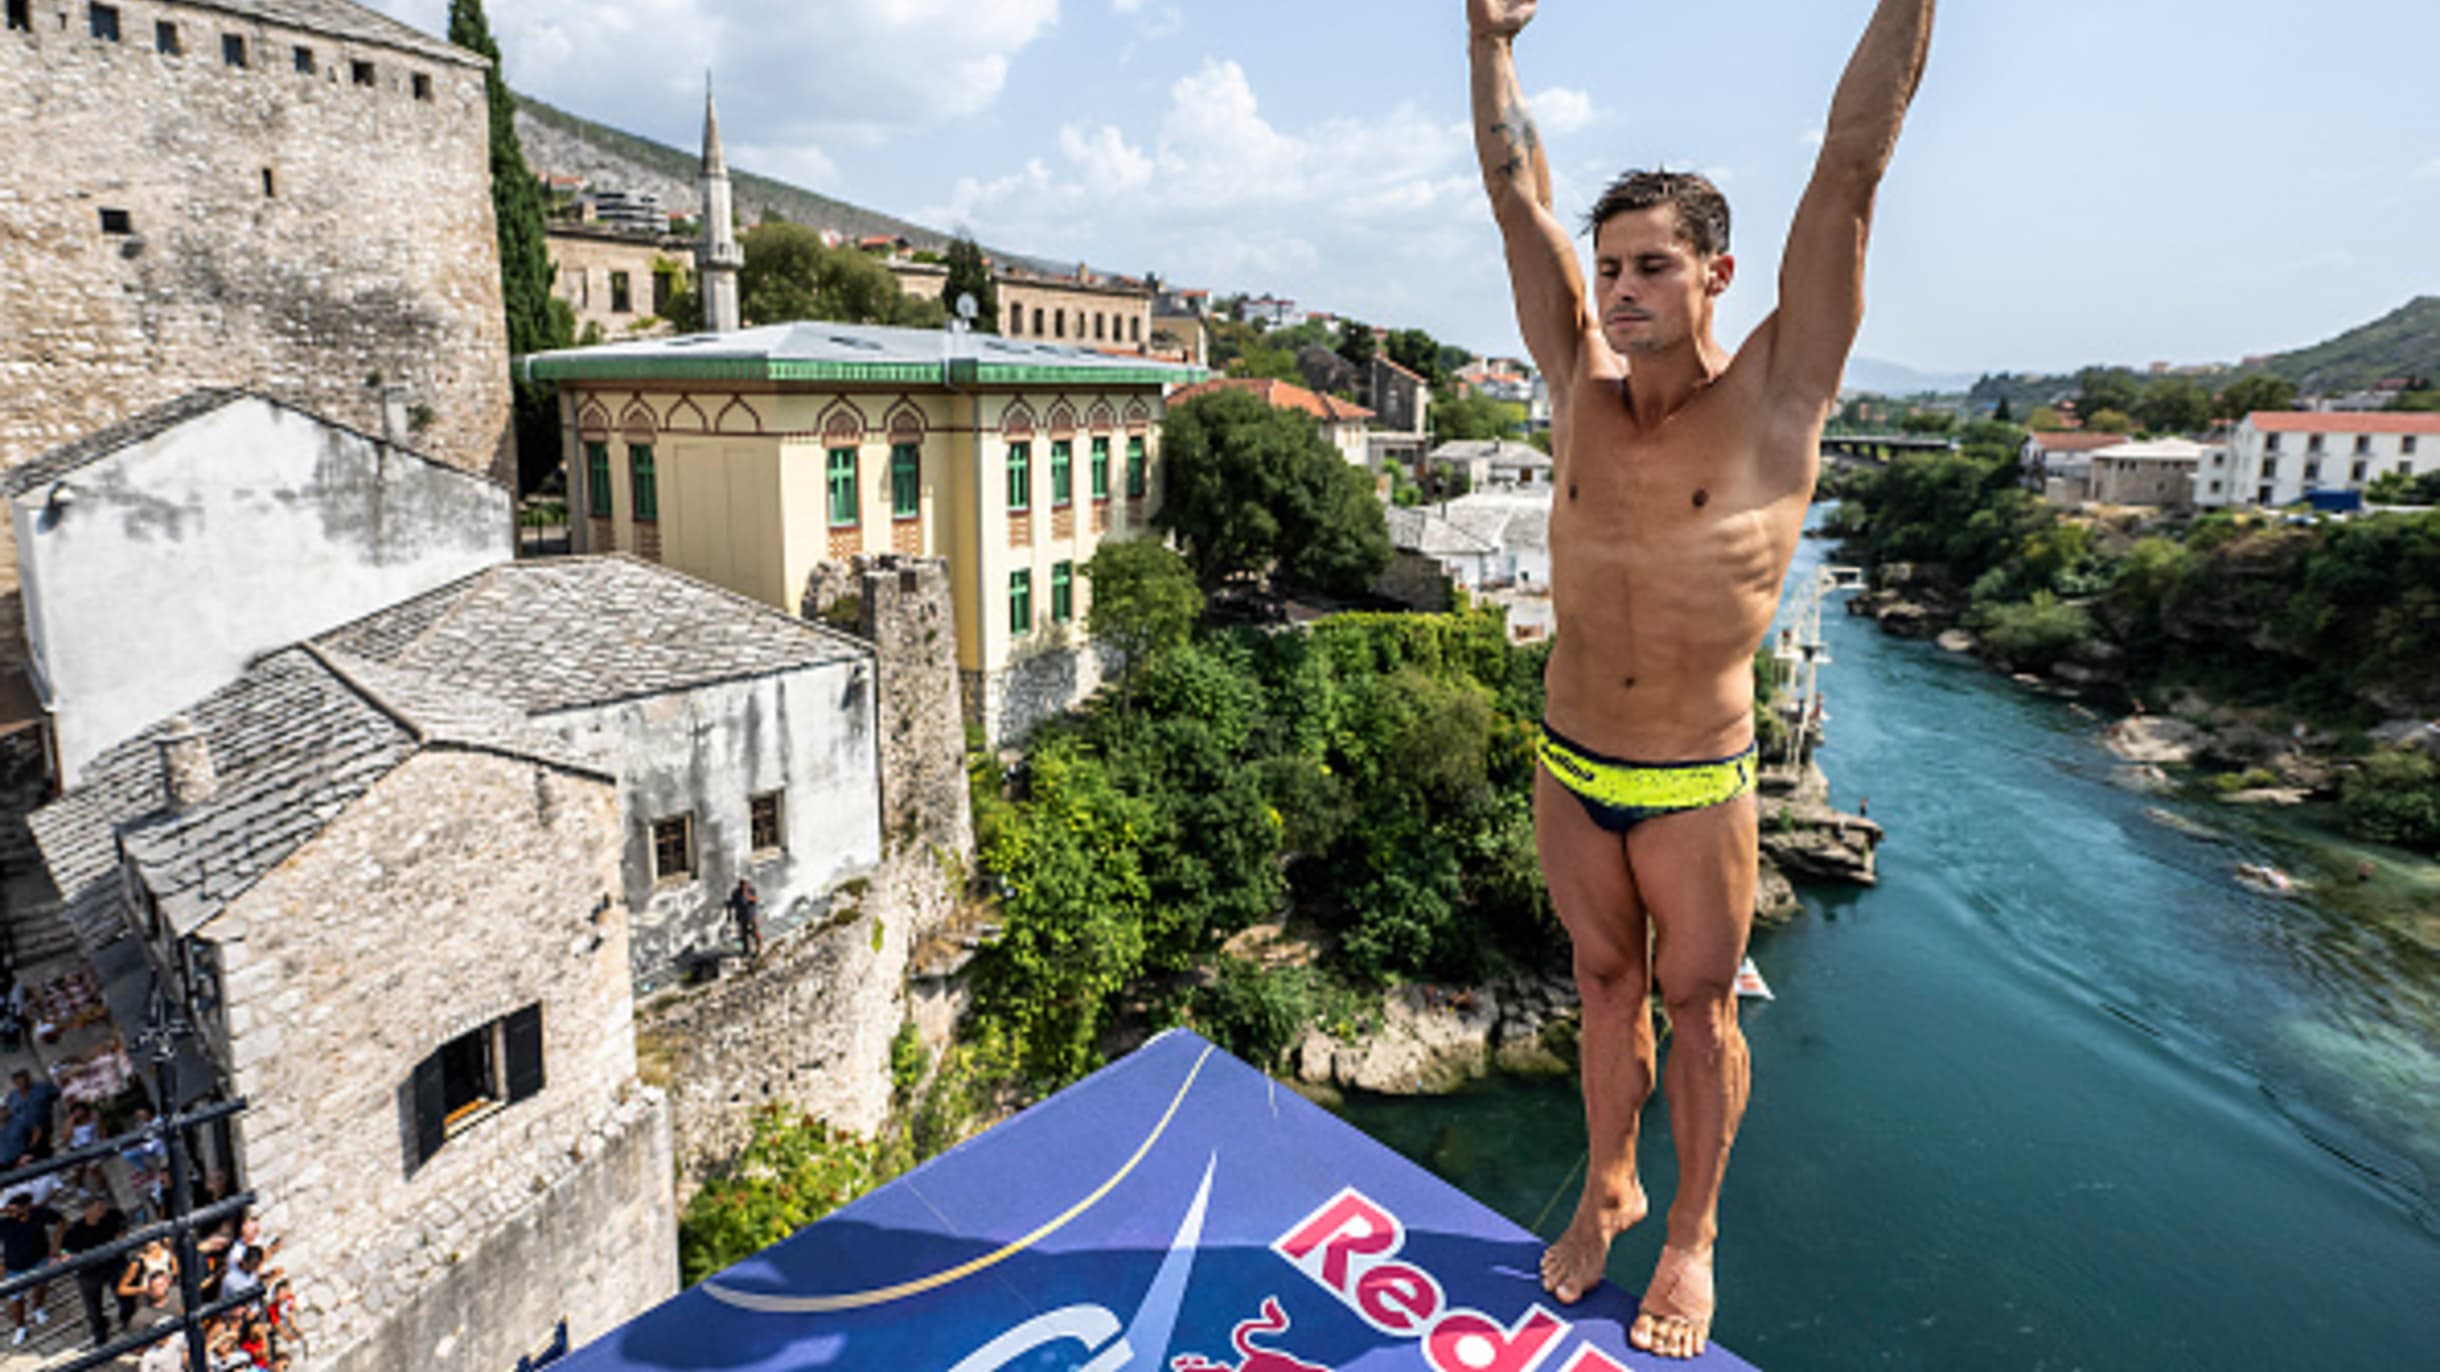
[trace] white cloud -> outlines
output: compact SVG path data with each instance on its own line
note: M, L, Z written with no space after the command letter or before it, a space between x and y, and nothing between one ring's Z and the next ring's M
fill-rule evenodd
M724 129L755 131L755 155L733 146L731 160L752 170L794 176L787 168L821 168L825 181L836 173L822 146L876 144L893 134L979 113L1000 98L1012 61L1059 20L1060 0L827 0L817 5L772 5L756 0L526 0L491 7L490 18L511 85L548 102L687 145L699 120L704 74L710 71L720 94ZM446 0L370 0L378 8L434 34L446 33Z
M1463 124L1440 123L1409 104L1376 115L1334 117L1303 128L1282 128L1267 116L1242 66L1215 58L1173 83L1156 127L1135 133L1112 124L1062 127L1053 154L1035 157L1023 171L990 180L961 179L945 204L920 211L921 220L969 224L986 240L1101 260L1157 243L1160 270L1180 281L1293 292L1312 307L1358 313L1391 307L1390 293L1361 291L1324 264L1367 263L1363 278L1410 277L1428 293L1447 284L1451 262L1477 256L1495 268L1499 259Z
M2413 172L2413 179L2419 181L2440 180L2440 158L2436 158L2424 163Z
M1529 108L1538 124L1547 133L1565 135L1579 131L1596 120L1598 113L1588 92L1564 87L1553 87L1529 98Z
M1807 129L1800 134L1800 142L1810 147L1819 147L1823 145L1826 135L1826 129L1818 127Z

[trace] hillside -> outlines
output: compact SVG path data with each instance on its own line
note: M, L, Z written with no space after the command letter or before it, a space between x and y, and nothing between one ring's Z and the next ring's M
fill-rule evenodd
M2336 393L2358 389L2389 377L2440 378L2440 297L2424 295L2388 315L2315 346L2279 354L2267 360L2262 369L2296 382L2304 392Z
M663 207L691 216L698 211L699 149L680 149L596 123L519 94L516 130L529 164L539 174L579 175L594 185L657 194ZM839 231L853 237L881 234L903 236L919 249L945 250L950 234L732 167L732 183L738 220L749 225L771 212L791 221ZM1074 271L1075 263L1057 264L987 249L998 259L1043 271Z

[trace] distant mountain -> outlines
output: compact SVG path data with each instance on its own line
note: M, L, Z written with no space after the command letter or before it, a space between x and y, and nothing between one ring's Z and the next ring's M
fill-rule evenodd
M1886 396L1910 396L1927 393L1954 394L1965 392L1977 379L1976 373L1934 373L1872 358L1856 357L1849 360L1842 388L1850 392L1866 392Z
M2365 388L2383 379L2397 377L2440 379L2440 297L2422 296L2382 318L2317 345L2277 355L2266 360L2260 368L2295 382L2303 392L2333 394Z
M537 174L579 175L594 186L655 194L664 208L692 217L699 212L700 149L681 149L602 125L519 94L516 129L528 163ZM749 226L771 211L792 222L838 231L851 237L878 235L903 236L918 249L945 250L952 234L732 167L731 176L737 218ZM997 259L1041 272L1073 272L1077 263L1057 263L987 249Z

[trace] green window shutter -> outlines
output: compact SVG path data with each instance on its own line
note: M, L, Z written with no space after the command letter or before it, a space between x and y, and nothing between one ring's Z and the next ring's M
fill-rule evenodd
M1019 570L1011 574L1009 595L1010 611L1010 629L1012 634L1023 635L1032 629L1032 616L1030 600L1030 570Z
M1007 460L1007 504L1010 512L1021 512L1030 509L1030 451L1027 443L1013 443L1009 445Z
M585 445L587 466L588 503L591 516L608 519L613 513L610 460L607 442L590 442Z
M1145 496L1147 487L1144 438L1132 436L1128 439L1127 456L1126 492L1130 499Z
M1072 501L1072 441L1060 440L1053 442L1051 452L1052 501L1054 506L1066 506Z
M912 518L918 515L920 507L920 445L907 443L893 446L891 460L891 487L893 515L897 518Z
M1052 572L1052 617L1055 622L1064 623L1071 620L1073 613L1072 592L1073 570L1071 561L1060 561L1054 565Z
M1108 437L1096 437L1091 440L1091 460L1090 487L1092 497L1096 500L1105 500L1110 496L1109 467L1111 452Z
M851 527L860 523L857 463L857 450L853 448L832 448L828 455L828 487L829 523L834 527Z
M652 446L631 444L629 446L634 520L648 522L657 520L657 486Z

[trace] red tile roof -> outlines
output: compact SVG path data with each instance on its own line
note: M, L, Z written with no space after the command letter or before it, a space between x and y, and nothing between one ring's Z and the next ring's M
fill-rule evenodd
M2127 434L2084 432L2036 432L2031 435L2031 441L2044 452L2086 452L2123 443L2130 439Z
M2247 418L2260 432L2313 432L2347 434L2440 434L2440 414L2405 412L2254 412Z
M1273 408L1298 410L1330 422L1369 421L1375 413L1361 406L1282 381L1268 378L1217 378L1180 390L1171 396L1168 403L1173 406L1202 396L1228 390L1246 391Z
M1386 357L1378 357L1377 360L1384 366L1419 383L1425 383L1425 378L1414 371Z

